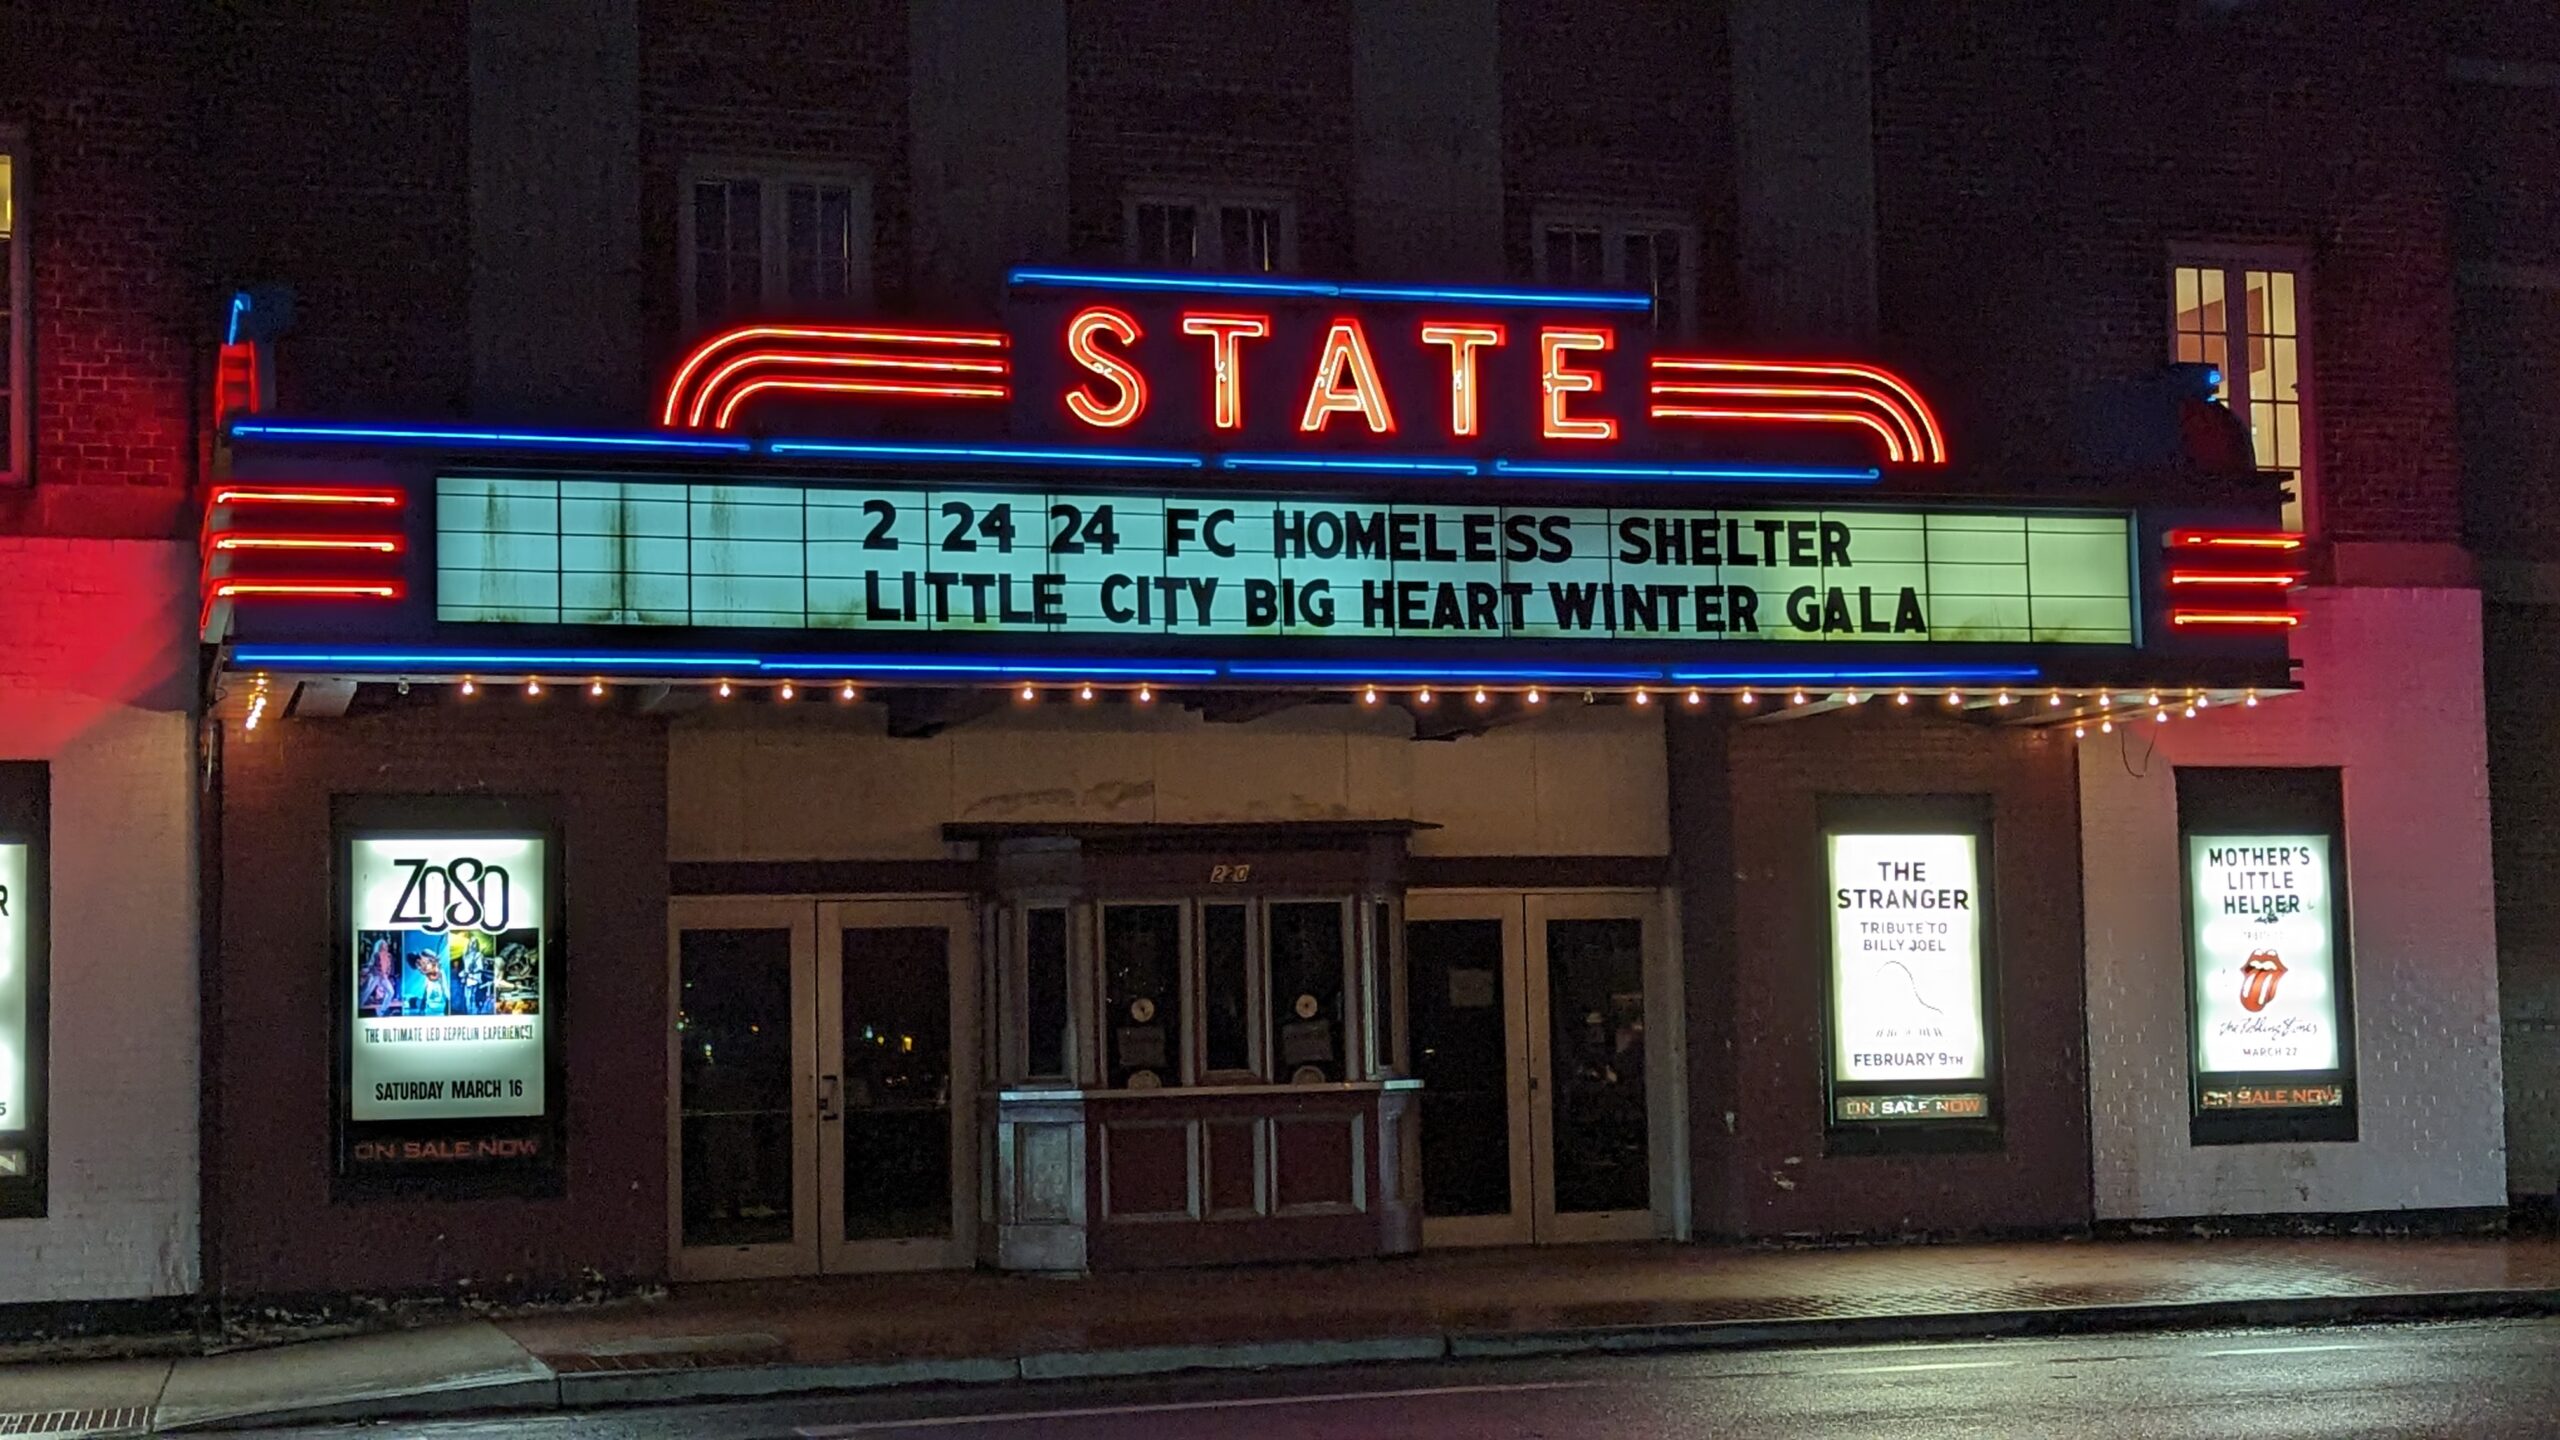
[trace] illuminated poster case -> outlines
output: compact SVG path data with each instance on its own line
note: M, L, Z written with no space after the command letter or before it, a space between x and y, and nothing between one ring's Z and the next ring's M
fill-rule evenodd
M46 1075L50 802L48 768L42 761L0 761L0 1217L32 1217L47 1213L47 1154Z
M1992 1149L2000 1145L1990 800L1984 796L1830 796L1820 801L1824 922L1829 960L1826 973L1826 1120L1833 1152Z
M335 803L337 921L331 951L338 1023L338 1183L342 1193L441 1189L458 1193L555 1194L560 1186L564 1104L560 1059L561 917L557 828L547 805L531 800L431 797L340 796Z
M2191 1139L2197 1144L2355 1140L2357 1136L2351 951L2340 778L2335 769L2181 768L2177 773L2190 1025Z

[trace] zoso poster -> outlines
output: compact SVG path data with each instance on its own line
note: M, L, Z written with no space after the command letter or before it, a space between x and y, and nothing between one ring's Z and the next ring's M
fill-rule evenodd
M2192 835L2188 838L2194 933L2197 1068L2205 1074L2256 1074L2333 1071L2340 1065L2328 835L2230 836Z
M466 837L439 835L407 838L363 837L352 842L353 991L352 1118L360 1122L538 1115L544 1111L545 842L530 836Z
M1841 1081L1979 1080L1986 1077L1980 960L1980 910L1975 837L1969 834L1833 834L1829 838L1829 872L1833 915L1834 1077Z
M31 847L23 843L0 843L0 1135L25 1130L27 1122L27 1076L30 943L28 870Z

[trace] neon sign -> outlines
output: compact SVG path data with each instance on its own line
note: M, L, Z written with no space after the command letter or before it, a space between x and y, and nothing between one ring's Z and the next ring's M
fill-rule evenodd
M933 405L1026 440L1389 455L1409 451L1671 459L1708 452L1812 463L1942 466L1948 447L1934 414L1914 386L1885 368L1859 360L1672 354L1651 350L1646 296L1612 292L1405 287L1204 275L1141 275L1024 269L1014 272L1005 330L752 323L709 337L676 367L659 407L663 426L699 431L841 429L847 407ZM812 404L830 407L826 421L803 421Z

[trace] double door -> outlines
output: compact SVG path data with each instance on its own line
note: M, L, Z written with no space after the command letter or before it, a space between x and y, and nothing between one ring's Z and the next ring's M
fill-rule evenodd
M1672 1232L1680 1101L1679 1008L1656 897L1652 892L1421 893L1407 897L1405 967L1410 1065L1419 1079L1426 1245L1488 1245L1644 1238Z
M671 916L670 1147L672 1270L679 1280L967 1266L972 1259L976 1206L972 1116L975 964L970 912L964 900L790 901L677 900Z

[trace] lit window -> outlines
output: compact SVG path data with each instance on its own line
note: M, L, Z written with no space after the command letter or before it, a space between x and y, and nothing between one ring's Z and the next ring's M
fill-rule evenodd
M1265 273L1287 271L1295 266L1294 210L1286 201L1258 196L1151 193L1130 198L1125 211L1125 255L1130 264L1143 268Z
M1654 329L1665 334L1687 334L1693 321L1695 239L1691 227L1673 222L1639 218L1542 214L1536 223L1535 276L1542 283L1575 288L1602 288L1641 291L1653 297Z
M751 316L817 315L858 310L869 303L871 234L868 185L851 177L720 166L696 171L686 178L680 224L683 317L688 331Z
M0 129L0 342L5 342L5 354L0 354L0 484L23 483L30 478L28 441L31 417L29 412L31 307L29 301L29 255L24 233L24 214L17 188L22 150L14 134Z
M2276 255L2238 253L2183 256L2173 266L2173 359L2217 366L2224 377L2216 396L2248 425L2260 467L2286 475L2288 494L2281 521L2288 530L2304 528L2313 469L2306 409L2308 367L2299 266Z

